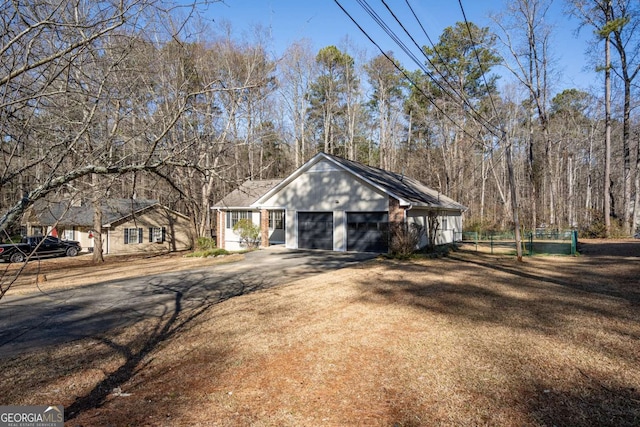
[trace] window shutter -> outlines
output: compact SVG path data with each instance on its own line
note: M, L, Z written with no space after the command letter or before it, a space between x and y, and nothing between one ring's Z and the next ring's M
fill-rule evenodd
M153 228L151 227L149 227L149 242L153 242Z
M166 228L164 227L162 227L162 240L160 240L164 243L166 240Z
M129 230L130 229L126 228L124 230L124 244L128 244L129 242Z
M232 212L228 211L226 213L226 227L227 229L231 228L231 213Z
M143 243L143 230L142 228L138 228L138 243Z

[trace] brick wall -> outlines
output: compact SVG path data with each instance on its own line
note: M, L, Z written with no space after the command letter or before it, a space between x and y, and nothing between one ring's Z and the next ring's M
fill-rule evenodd
M263 209L260 213L260 219L261 241L261 247L269 247L269 210Z
M390 224L403 224L405 217L405 209L400 206L398 200L392 197L389 197L389 220Z
M401 207L397 199L389 197L389 248L390 252L402 252L409 245L407 242L407 235L405 225L405 209Z

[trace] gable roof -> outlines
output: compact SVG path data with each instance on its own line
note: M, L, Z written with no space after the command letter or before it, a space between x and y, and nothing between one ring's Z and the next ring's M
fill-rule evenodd
M299 168L283 181L254 202L254 205L258 205L276 193L314 165L323 160L327 160L342 169L350 173L386 194L398 200L401 206L410 206L463 211L467 208L439 192L428 187L416 180L402 175L339 157L320 152Z
M338 163L351 171L360 178L381 189L389 195L399 200L403 206L409 204L416 206L431 207L447 209L464 210L467 208L450 198L412 178L378 168L365 165L361 163L334 156L325 155L332 161Z
M45 226L52 226L56 224L60 226L81 226L92 227L94 211L91 202L81 206L73 206L68 202L49 202L45 200L38 200L33 207L33 215L39 224ZM145 199L107 199L101 202L103 226L110 226L111 224L155 206L159 204L157 200Z
M262 196L283 180L279 179L271 179L269 180L250 180L245 182L238 188L230 193L222 199L214 204L213 208L246 208L252 205Z

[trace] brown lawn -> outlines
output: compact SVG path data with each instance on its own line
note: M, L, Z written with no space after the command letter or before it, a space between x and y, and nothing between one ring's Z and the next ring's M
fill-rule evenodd
M640 241L583 242L580 257L533 257L520 264L511 257L464 251L454 252L447 258L408 261L379 260L225 301L202 310L185 311L119 331L1 362L0 381L0 404L64 404L69 426L462 426L640 426Z

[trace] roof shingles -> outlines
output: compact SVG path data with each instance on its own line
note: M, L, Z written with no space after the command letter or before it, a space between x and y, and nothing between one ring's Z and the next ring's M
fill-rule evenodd
M91 227L93 224L93 218L94 212L93 205L89 203L82 206L72 206L67 202L48 202L44 200L40 200L34 204L34 213L37 218L39 223L44 226L51 226L57 224L61 226L84 226ZM106 199L101 203L103 219L103 225L107 225L117 221L145 209L158 204L158 201L145 199Z
M221 200L216 203L214 207L227 208L249 207L262 196L283 180L279 179L272 179L270 180L250 180L245 182L238 188L230 193Z
M330 159L340 164L365 179L380 187L389 193L418 206L447 209L465 210L466 208L452 199L426 186L417 180L395 173L338 157L324 154Z

